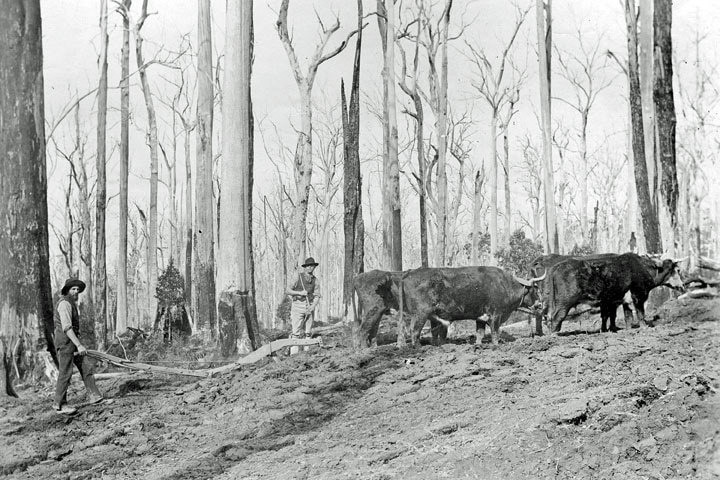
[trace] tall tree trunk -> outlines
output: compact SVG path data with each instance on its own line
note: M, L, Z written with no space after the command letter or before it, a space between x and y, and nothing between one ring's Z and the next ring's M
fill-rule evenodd
M378 0L378 10L384 15L378 17L378 25L381 33L384 56L382 73L383 81L383 183L382 187L383 195L383 267L395 271L402 271L402 246L401 209L399 187L398 136L396 112L395 77L395 11L394 0Z
M148 16L147 11L148 0L143 0L141 15L135 26L135 33L136 59L144 98L148 115L148 138L150 153L150 193L147 266L148 285L147 300L149 314L154 318L157 307L156 291L158 274L157 269L157 210L158 188L158 138L156 117L152 95L147 77L147 67L144 62L142 49L143 43L143 38L140 32Z
M540 87L541 109L541 118L543 138L543 181L545 216L545 250L549 253L559 253L560 249L555 204L552 153L551 94L551 59L552 37L552 0L537 0L536 6Z
M119 189L119 223L118 246L117 281L117 303L116 324L114 330L117 334L124 333L128 328L127 293L127 265L128 261L127 250L128 231L127 227L128 221L128 192L129 170L129 54L130 33L129 12L132 0L123 0L120 10L123 20L123 39L121 55L121 78L120 82L121 110L120 168Z
M107 196L106 161L107 102L108 90L108 80L107 76L108 64L107 60L108 42L108 9L107 0L100 0L100 54L99 63L100 75L98 89L96 173L96 203L95 226L96 237L95 242L95 272L93 280L94 287L95 323L95 336L98 350L104 349L107 336L107 325L108 321L107 306L106 236L105 229Z
M656 182L657 176L655 156L656 126L653 96L654 74L654 35L653 20L654 0L639 0L639 25L637 24L638 18L635 19L636 24L638 55L638 69L643 119L643 127L645 154L648 176L648 185L653 205L657 205L657 187Z
M357 0L358 33L353 64L353 76L351 88L349 110L346 104L344 82L341 81L341 93L344 155L344 253L343 298L343 317L347 318L353 294L352 288L354 276L364 271L364 227L362 213L362 194L359 151L360 119L359 98L360 65L362 44L362 31L363 9L362 0Z
M511 191L511 168L509 158L509 123L505 123L502 130L503 134L503 153L502 162L504 169L504 182L505 204L505 225L504 246L506 248L510 246L510 238L513 232L512 227L512 214Z
M4 1L0 13L0 83L4 92L0 97L0 151L5 156L0 163L0 203L3 207L3 226L0 230L0 280L3 286L0 294L0 395L17 396L13 387L14 374L19 373L20 379L43 372L43 367L49 364L55 352L52 338L53 316L49 262L47 189L45 149L42 35L40 4L39 0Z
M483 170L478 170L475 176L473 188L473 214L471 246L471 265L480 265L480 240L481 234L480 229L482 221L482 187L485 180Z
M193 251L193 199L192 176L192 162L190 140L191 130L185 125L184 140L185 170L185 257L184 270L185 292L185 300L187 305L192 305L193 298L192 294L193 290L192 285L192 265L194 256ZM194 315L195 311L192 311L193 320L191 324L195 325Z
M588 117L589 111L580 111L581 117L580 144L580 163L579 167L580 185L580 210L581 214L580 218L581 224L581 228L583 239L587 245L588 239L588 208L589 204L588 173L587 136Z
M82 301L86 313L80 317L80 327L82 332L86 332L83 337L83 341L92 346L96 346L94 313L93 294L93 255L91 197L88 180L84 146L81 136L80 123L80 110L78 102L75 108L75 150L77 154L77 167L72 169L78 189L78 195L80 216L79 277L86 282L86 289Z
M497 125L498 121L497 114L497 110L493 109L491 116L490 127L490 151L488 157L488 172L489 206L490 210L489 214L490 240L490 265L497 265L497 260L496 256L498 249L498 196L497 192L498 188L497 177L498 179L497 158Z
M654 64L656 68L654 74L654 102L657 126L656 167L659 171L659 195L657 201L663 243L671 256L675 254L675 235L677 227L677 207L679 192L676 161L676 117L674 104L673 81L672 48L672 0L655 0L654 17Z
M217 336L216 322L214 248L213 185L213 169L212 146L214 90L213 86L210 0L198 0L198 78L196 168L196 209L194 229L193 307L195 322L199 332L207 339L215 340Z
M437 266L447 266L448 217L448 193L446 167L447 161L447 119L448 85L448 60L447 49L450 15L453 0L447 0L442 16L440 46L441 64L439 80L437 130L438 146L437 184L438 200L438 238L437 249L438 259Z
M637 26L635 16L635 5L634 0L625 0L625 13L628 32L628 62L629 100L631 108L632 138L635 180L647 251L649 253L662 253L662 247L657 216L653 207L648 184L648 174L645 160L644 137L640 84L638 70L637 47Z
M252 0L229 0L226 5L226 33L225 44L234 47L226 51L223 93L222 152L222 173L220 180L223 194L220 206L220 225L219 256L222 260L218 265L218 287L221 292L221 302L218 306L219 341L222 355L232 355L238 352L237 344L241 354L254 350L261 344L256 310L252 242L253 130L251 87L253 8ZM232 299L232 303L222 301L223 298Z

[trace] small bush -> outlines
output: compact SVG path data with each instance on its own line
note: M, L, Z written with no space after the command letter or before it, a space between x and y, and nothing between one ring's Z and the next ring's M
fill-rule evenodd
M499 266L519 276L525 275L529 270L530 263L538 256L543 254L543 249L542 245L525 237L525 232L521 229L517 229L511 236L509 240L510 245L509 248L502 248L498 250L497 254Z

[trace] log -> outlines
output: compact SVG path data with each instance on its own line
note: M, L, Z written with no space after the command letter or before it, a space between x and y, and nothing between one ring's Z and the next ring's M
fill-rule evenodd
M697 289L687 292L682 295L678 297L678 300L684 300L690 298L694 299L705 298L714 298L718 296L718 289L714 287L705 288Z
M243 365L254 363L285 347L294 346L322 345L322 337L307 339L287 339L277 340L263 346L245 356L240 358L233 363L212 369L199 369L195 370L151 365L124 359L94 350L87 350L86 355L97 360L102 360L122 368L153 373L158 373L208 378L218 374L225 373L239 369Z
M720 261L715 260L704 257L699 257L698 267L706 269L716 271L720 271Z

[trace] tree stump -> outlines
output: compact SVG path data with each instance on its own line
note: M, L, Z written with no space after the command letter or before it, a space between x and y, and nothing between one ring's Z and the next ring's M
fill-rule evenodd
M228 357L252 352L261 345L258 323L252 312L255 311L254 299L247 291L233 290L221 292L218 307L218 324L219 330L218 345L221 356Z

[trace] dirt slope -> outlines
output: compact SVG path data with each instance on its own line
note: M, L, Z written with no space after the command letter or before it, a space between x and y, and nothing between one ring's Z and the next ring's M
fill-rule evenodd
M23 402L4 400L0 405L0 476L21 479L241 479L437 479L441 478L514 479L651 479L720 478L720 301L698 300L683 304L673 300L654 313L659 317L658 326L600 335L595 324L568 323L566 335L530 339L525 323L506 327L501 346L475 345L466 321L449 345L398 350L392 344L353 354L343 333L325 336L325 348L293 357L281 355L224 377L197 381L182 378L140 376L101 382L101 388L114 397L108 405L83 407L81 415L67 419L50 411L50 391L23 390ZM81 385L73 385L70 399L83 398ZM380 343L392 335L386 331Z

